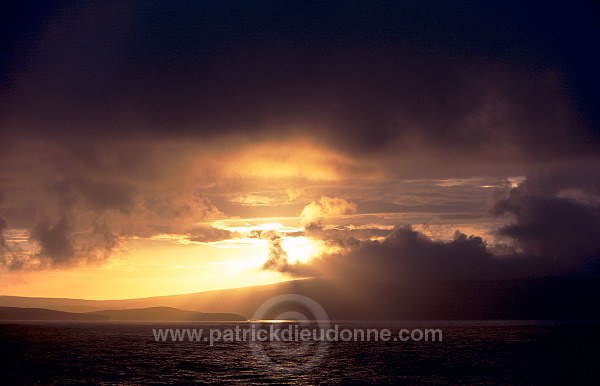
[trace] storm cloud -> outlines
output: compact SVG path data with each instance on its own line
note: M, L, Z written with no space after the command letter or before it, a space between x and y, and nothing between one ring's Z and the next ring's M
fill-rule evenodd
M306 226L303 234L342 248L338 253L327 253L307 263L289 264L285 255L273 252L263 268L288 273L295 276L332 276L348 280L377 281L414 280L499 279L504 280L527 277L549 277L565 275L595 276L600 274L600 164L587 160L550 164L541 170L535 170L518 185L512 186L508 181L491 190L489 216L506 218L507 223L494 231L501 242L491 245L476 235L467 235L457 230L450 241L434 240L409 225L395 227L392 231L381 229L349 229L327 227L313 223Z
M7 127L26 129L44 137L163 137L174 133L204 140L233 135L256 139L273 135L294 137L301 126L302 134L317 137L341 151L370 155L399 149L412 155L428 147L427 157L437 155L449 161L467 151L485 162L497 157L546 159L576 152L593 152L588 140L598 141L567 97L569 85L559 65L548 64L542 52L528 51L529 46L571 52L567 44L535 39L556 27L542 19L527 40L500 44L500 27L509 23L517 31L534 25L511 17L501 10L466 9L463 16L459 10L440 5L436 13L449 15L438 23L440 29L429 31L423 28L432 17L428 6L412 8L392 1L384 6L338 4L295 6L290 9L270 1L250 8L231 4L122 4L84 3L75 5L58 3L30 15L15 7L13 16L29 21L36 16L44 18L45 24L32 26L20 40L22 51L13 52L3 82L9 108ZM579 5L561 17L568 21L585 11ZM456 27L452 19L467 16L472 23ZM584 40L572 43L593 45L593 33ZM462 37L470 39L469 46L455 47ZM582 39L575 31L563 39ZM577 24L578 29L588 28L588 24Z
M265 268L293 273L320 264L353 264L397 272L442 272L456 276L520 271L507 261L540 257L545 273L547 260L556 257L571 270L574 254L592 261L598 252L598 112L598 58L593 54L600 43L593 10L586 4L546 4L542 12L534 3L457 7L451 4L359 3L336 2L287 5L269 1L250 5L237 2L194 3L58 2L43 5L21 2L4 6L0 47L0 184L4 197L0 211L0 245L5 266L17 267L30 258L36 267L72 266L84 261L103 261L120 249L127 238L169 234L187 235L191 241L206 243L237 236L222 229L198 226L200 222L251 215L275 216L278 209L301 216L306 234L349 248L344 255L332 255L309 267L290 266L275 237ZM355 213L430 211L459 216L481 201L457 192L454 202L427 200L429 186L417 192L406 189L404 202L396 196L394 181L406 179L498 179L528 175L526 183L512 190L508 186L491 195L492 214L508 221L495 234L508 240L503 259L481 236L458 233L452 241L435 241L410 228L335 231L324 226L328 218ZM26 233L34 248L26 254L5 240L7 229ZM569 171L538 172L547 165L572 162ZM279 202L275 211L250 199L239 201L239 197L266 197L263 203ZM365 191L360 202L347 194L355 184ZM370 198L368 192L379 183L388 187ZM306 193L289 200L287 192L299 190Z
M508 214L512 219L511 223L498 229L498 234L512 239L517 249L522 253L529 255L551 257L557 260L574 259L584 265L597 260L600 254L600 163L588 162L583 165L555 165L542 172L535 173L520 185L509 190L506 197L497 201L491 210L496 215Z

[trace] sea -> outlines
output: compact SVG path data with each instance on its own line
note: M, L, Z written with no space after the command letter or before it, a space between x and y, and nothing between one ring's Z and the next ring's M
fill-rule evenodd
M339 330L377 329L390 331L392 339L361 341L342 339L327 341L293 342L266 342L229 340L223 339L209 342L204 339L157 339L156 332L161 329L211 331L216 339L218 332L250 327L250 323L206 322L15 322L0 322L0 384L68 385L75 384L133 385L142 384L246 384L250 385L375 384L600 384L600 354L598 321L419 321L363 322L333 321ZM417 329L442 330L441 340L426 340L417 332L410 341L395 339L404 329L406 338ZM288 325L272 322L262 322L261 327L287 329Z

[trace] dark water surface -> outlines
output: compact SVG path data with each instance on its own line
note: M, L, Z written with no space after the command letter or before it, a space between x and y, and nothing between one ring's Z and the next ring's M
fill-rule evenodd
M521 321L469 322L423 322L339 323L341 327L368 327L389 328L394 333L402 328L440 328L443 332L443 342L332 342L327 345L327 352L315 367L306 373L294 374L277 372L257 361L248 342L217 342L211 347L207 342L155 342L152 328L234 328L232 323L136 323L42 322L0 323L0 384L173 384L190 383L211 384L228 383L263 384L344 384L352 383L409 384L599 384L600 355L598 323L568 322L525 322Z

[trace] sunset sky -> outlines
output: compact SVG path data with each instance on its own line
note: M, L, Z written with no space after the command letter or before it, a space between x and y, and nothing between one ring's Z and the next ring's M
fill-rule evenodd
M537 276L596 276L600 274L600 150L599 4L592 2L500 2L483 6L476 2L260 2L55 1L3 4L0 11L0 295L114 299L185 293L272 283L296 278L337 277L351 282L357 276L388 280L440 277L465 278L499 278Z

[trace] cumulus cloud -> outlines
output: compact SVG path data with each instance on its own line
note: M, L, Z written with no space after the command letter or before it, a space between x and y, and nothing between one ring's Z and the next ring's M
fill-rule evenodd
M40 187L42 192L38 200L26 202L34 210L24 210L19 213L27 218L15 218L16 222L29 225L29 239L37 248L24 249L19 246L3 241L2 261L4 266L12 270L23 269L36 269L71 266L84 262L104 261L116 249L122 244L120 238L111 227L108 211L127 213L131 206L133 194L128 186L109 181L91 179L76 175L62 176L59 171L52 175L48 173ZM18 182L25 183L26 190L36 186L36 182L23 180ZM8 228L10 222L5 221L4 228Z
M317 201L313 201L304 208L301 213L302 223L307 224L313 223L316 224L320 224L324 219L338 217L356 212L356 205L342 198L322 196L317 203Z
M345 247L340 253L326 254L305 264L297 264L293 267L283 264L271 264L265 268L278 270L300 276L309 275L317 275L324 272L329 275L348 278L373 275L372 280L395 277L399 279L413 277L452 276L466 267L476 270L480 268L461 264L466 260L473 262L489 260L490 256L482 239L475 236L467 236L461 233L457 232L453 241L448 243L435 241L414 230L409 226L398 226L382 240L360 240L353 237L342 238L338 237L337 242Z
M309 277L325 276L338 278L351 283L367 283L419 281L426 282L444 280L510 279L530 277L543 277L567 275L598 275L598 255L592 260L586 260L584 266L578 257L571 255L566 259L558 261L549 256L542 257L523 253L516 253L514 249L489 246L480 236L464 234L457 230L452 241L433 240L408 226L396 227L393 232L382 240L361 240L349 238L344 241L345 249L336 253L324 254L306 263L288 264L286 259L274 254L263 268L287 273L294 276Z
M506 216L507 224L499 227L495 233L505 243L490 245L478 235L467 235L457 230L451 241L434 240L409 226L401 226L386 234L382 231L377 238L368 238L373 231L363 230L361 239L354 237L349 229L325 229L322 225L310 224L306 226L304 234L310 237L318 238L341 247L336 253L327 253L306 263L287 264L285 257L274 253L264 268L284 272L298 276L319 276L325 274L356 281L400 280L483 279L511 279L521 277L543 277L569 275L591 276L600 275L600 228L599 181L598 164L587 163L557 164L532 174L515 187L509 182L491 194L491 215Z
M37 251L21 251L19 259L23 269L36 269L73 266L82 263L91 263L104 261L116 250L122 247L122 238L116 232L109 216L106 212L108 208L91 206L75 198L72 191L67 191L62 188L57 191L58 211L40 214L40 218L30 231L29 240L39 247Z
M200 190L196 181L186 173L194 165L182 166L187 155L184 145L178 147L179 153L148 143L108 146L104 140L96 144L81 142L87 150L82 152L77 145L47 143L31 155L25 152L29 146L27 142L15 140L4 161L7 171L0 176L0 180L12 182L4 185L9 205L5 208L6 220L2 223L5 229L17 227L30 231L29 245L16 253L17 245L3 239L2 247L3 265L11 269L39 269L74 266L84 263L102 262L125 247L124 240L129 237L148 237L164 233L190 234L196 222L218 218L221 213ZM172 155L168 163L160 157L148 157L148 153L155 153L161 150Z
M500 195L491 210L496 216L509 215L510 223L497 230L498 234L514 241L515 245L520 252L528 255L552 257L559 260L574 259L584 265L592 261L597 261L600 256L600 187L600 163L588 162L584 164L568 164L554 165L543 171L539 171L531 175L522 183L516 187L504 192L504 196Z

